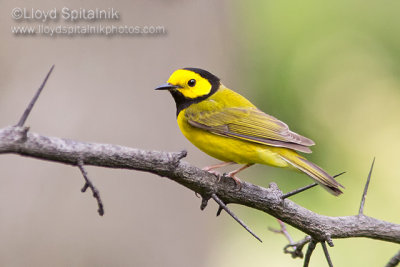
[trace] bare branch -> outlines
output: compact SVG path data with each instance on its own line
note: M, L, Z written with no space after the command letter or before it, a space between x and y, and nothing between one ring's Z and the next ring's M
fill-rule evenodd
M289 242L289 244L284 247L284 253L287 254L291 254L292 258L303 258L303 254L302 250L305 244L309 243L312 237L308 236L307 236L302 240L296 243L295 244L292 238L288 232L286 226L281 220L277 219L277 220L280 225L280 229L276 229L269 227L268 229L273 232L280 234L283 234ZM288 249L291 248L293 249Z
M306 237L298 242L291 244L286 245L284 248L284 253L289 254L291 254L292 258L303 258L303 256L304 256L302 251L305 245L309 243L311 241L311 237L310 236L306 236ZM293 250L289 250L289 248L293 248Z
M323 248L324 253L328 263L329 267L333 267L333 266L330 255L329 254L328 249L325 242L321 242L321 244Z
M313 239L312 238L308 246L307 251L305 255L304 263L303 265L304 267L308 267L309 265L309 261L310 263L311 256L316 246L316 244L317 242Z
M86 192L87 188L90 188L93 194L93 196L96 200L98 204L98 212L100 216L103 216L104 214L104 207L101 199L100 194L97 188L96 188L88 177L87 173L84 167L84 164L82 160L78 160L77 165L81 172L85 180L85 183L82 189L81 188L81 192Z
M225 203L239 204L263 211L311 236L319 242L332 238L366 237L400 244L400 225L365 216L354 216L332 217L320 215L296 204L288 199L282 200L282 193L275 184L271 183L269 188L260 187L246 182L242 182L242 188L239 192L235 187L235 183L230 179L221 178L219 182L216 176L193 166L181 160L182 152L174 153L143 150L115 145L82 142L54 137L49 137L30 132L26 133L26 138L22 141L25 128L10 126L0 130L0 153L12 153L35 158L63 163L75 166L80 158L87 165L138 170L153 173L170 179L204 196L210 196L214 193Z
M244 224L244 222L235 215L225 204L222 200L218 198L218 197L214 192L211 196L219 205L219 207L223 209L236 221L244 228L253 236L258 240L261 242L263 241L248 227L248 226Z
M219 216L221 213L223 209L222 205L221 207L220 205L217 211L216 216Z
M281 220L277 219L278 222L280 226L280 229L275 229L271 227L267 228L271 231L275 233L283 234L289 242L289 244L293 244L294 242L292 238L288 232L286 226ZM295 247L294 248L295 250Z
M29 115L41 92L45 85L47 81L55 66L53 64L46 76L41 85L37 91L26 109L20 119L16 126L21 127L25 124L25 122Z
M366 197L370 181L372 172L374 166L375 158L374 158L372 163L371 166L368 176L363 193L360 205L359 213L357 214L362 215L363 215L363 213L365 202Z
M291 191L287 193L282 196L282 199L285 199L292 196L305 191L314 187L318 185L318 183L314 183L309 185L308 185L295 190ZM345 173L346 172L342 172L338 174L333 176L333 178L335 178Z
M398 265L400 261L400 251L398 251L390 260L385 266L386 267L394 267Z
M325 240L325 241L330 247L334 247L334 244L330 235L331 234L327 234Z
M288 198L297 194L305 191L314 187L318 185L318 183L314 183L309 185L308 185L294 190L287 193L282 196L282 199L284 199Z
M269 188L263 188L246 182L240 182L240 190L236 190L236 183L232 186L232 179L225 176L218 177L211 173L199 169L181 160L187 155L186 151L175 153L143 150L108 144L88 143L54 137L49 137L29 132L29 127L23 127L27 119L54 68L53 65L16 125L0 129L0 154L18 154L24 156L78 166L85 180L85 184L81 190L83 192L90 188L98 204L98 212L100 216L104 215L104 209L100 194L88 177L83 164L104 167L129 169L153 173L162 177L166 177L186 187L202 197L201 210L206 207L210 198L214 199L219 205L217 216L224 210L261 243L263 241L256 235L229 209L225 203L235 203L263 211L277 218L281 228L280 230L270 229L271 231L285 235L290 244L284 247L284 252L291 254L293 258L299 257L303 258L302 248L308 243L308 247L305 257L303 266L307 267L317 243L321 243L326 258L329 266L333 266L326 243L333 247L332 238L366 237L400 244L400 225L365 216L363 212L367 193L374 165L375 157L372 163L362 197L358 215L341 217L330 217L317 214L298 205L286 198L314 187L317 183L312 184L285 194L281 192L275 183L271 183ZM286 228L285 222L309 235L302 240L294 243ZM389 262L386 267L396 266L400 261L400 250ZM341 176L344 172L333 177Z

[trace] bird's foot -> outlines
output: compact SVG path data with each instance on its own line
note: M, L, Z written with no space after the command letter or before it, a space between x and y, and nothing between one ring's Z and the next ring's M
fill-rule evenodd
M216 176L217 178L217 182L220 182L221 177L221 173L220 173L217 171L212 169L212 167L210 170L210 167L204 167L202 170L206 171Z
M237 177L234 175L238 172L234 171L232 172L228 172L230 173L226 174L227 177L232 178L235 182L236 186L238 186L238 190L239 192L242 188L242 181Z
M235 163L232 162L224 162L222 163L210 166L207 166L201 169L215 175L218 179L217 182L221 182L220 181L222 174L215 170L215 169L227 166Z

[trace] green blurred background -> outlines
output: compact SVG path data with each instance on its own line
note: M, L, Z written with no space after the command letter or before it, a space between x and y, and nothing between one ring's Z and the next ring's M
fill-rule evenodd
M288 123L293 130L313 139L317 144L309 158L332 174L347 171L339 180L347 188L342 196L334 198L319 187L294 197L293 201L317 213L332 216L352 215L357 212L362 191L373 157L376 161L365 209L367 215L400 224L397 207L400 172L398 159L400 128L400 36L399 1L221 1L114 1L39 1L35 2L7 0L0 2L0 35L0 119L1 127L15 123L50 66L56 63L56 69L28 122L33 132L87 141L111 143L148 149L175 151L185 148L189 151L188 161L200 167L217 162L198 150L181 136L175 121L175 107L170 95L154 92L153 88L165 81L173 70L182 67L201 67L219 76L225 85L244 95L264 111ZM79 190L83 183L78 170L68 166L10 155L1 155L0 163L0 266L301 266L302 262L281 252L287 243L283 236L270 232L267 227L279 227L275 219L261 212L237 206L231 207L264 241L261 245L225 214L215 219L216 205L212 203L203 213L199 209L200 201L188 190L170 181L145 173L88 167L89 175L100 190L107 214L102 218L96 214L96 205L90 194L81 194ZM163 25L168 33L154 36L76 36L72 37L14 36L9 30L15 25L40 25L38 21L19 22L11 18L12 8L60 9L65 6L72 8L113 8L121 12L120 21L98 21L93 24L150 25ZM383 266L400 246L379 241L359 238L355 239L334 240L335 246L329 250L335 266ZM264 187L274 180L284 192L311 183L305 175L264 166L255 166L239 175L243 179ZM311 258L311 266L327 266L319 245ZM303 233L287 227L294 240L304 238Z

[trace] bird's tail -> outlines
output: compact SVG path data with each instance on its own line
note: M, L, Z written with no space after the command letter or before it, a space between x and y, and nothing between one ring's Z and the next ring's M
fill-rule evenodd
M326 189L327 191L336 196L337 196L343 193L339 188L340 187L345 188L341 184L337 182L334 178L327 173L321 168L315 164L307 160L303 157L295 153L289 153L291 154L280 155L282 159L297 169L303 172L312 178L316 182Z

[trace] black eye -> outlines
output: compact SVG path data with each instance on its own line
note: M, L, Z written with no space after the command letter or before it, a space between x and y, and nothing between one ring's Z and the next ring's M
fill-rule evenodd
M194 79L192 79L188 81L188 86L193 87L195 86L196 82L196 80Z

